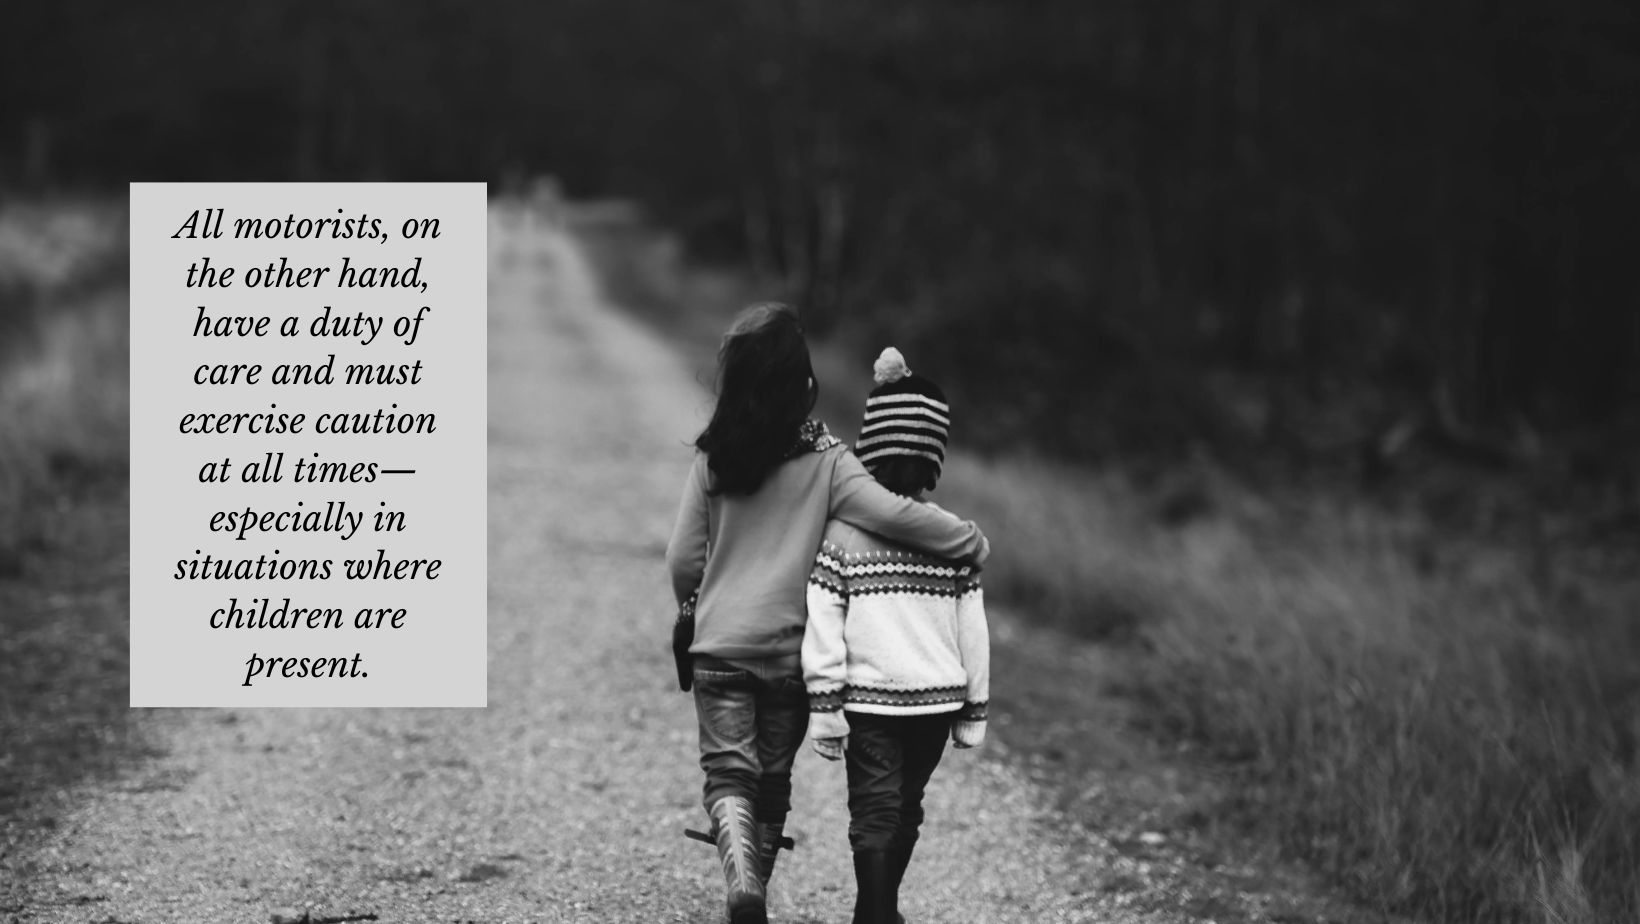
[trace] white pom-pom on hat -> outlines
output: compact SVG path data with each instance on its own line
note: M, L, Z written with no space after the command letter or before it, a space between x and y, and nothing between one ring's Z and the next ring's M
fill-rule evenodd
M853 448L857 459L870 470L880 460L904 456L927 459L933 463L936 475L943 464L951 416L950 405L939 386L925 377L913 375L900 351L890 346L883 350L873 366L876 387L868 394L862 425Z
M898 381L912 374L902 354L895 347L886 347L874 363L874 380L876 384L883 385Z

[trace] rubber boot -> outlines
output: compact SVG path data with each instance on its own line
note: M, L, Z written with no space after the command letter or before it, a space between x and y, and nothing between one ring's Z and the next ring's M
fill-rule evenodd
M889 873L891 885L895 898L895 913L892 920L895 924L905 924L905 919L898 909L898 902L901 886L915 846L915 842L908 844L897 844L889 850Z
M783 823L768 824L758 823L759 862L760 878L766 893L777 860L784 827Z
M726 796L713 803L709 811L713 821L713 833L725 876L728 917L730 924L767 924L766 901L763 883L760 877L757 832L751 800L740 796Z
M888 851L880 849L854 850L853 859L857 885L857 895L853 924L894 924L897 915L896 904Z

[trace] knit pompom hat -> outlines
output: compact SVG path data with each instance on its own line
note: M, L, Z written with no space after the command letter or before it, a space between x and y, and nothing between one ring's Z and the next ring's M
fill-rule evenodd
M924 457L934 463L936 474L942 469L950 424L950 409L943 391L927 378L913 374L898 349L888 346L874 363L874 378L877 385L868 396L864 418L855 450L857 458L868 467L894 456Z

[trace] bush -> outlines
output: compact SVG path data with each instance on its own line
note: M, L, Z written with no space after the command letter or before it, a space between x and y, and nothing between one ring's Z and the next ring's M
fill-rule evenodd
M52 501L58 492L126 474L129 444L129 311L123 290L107 290L108 284L124 277L127 223L121 207L92 201L14 206L0 213L0 363L0 578L21 572L26 555L51 541Z

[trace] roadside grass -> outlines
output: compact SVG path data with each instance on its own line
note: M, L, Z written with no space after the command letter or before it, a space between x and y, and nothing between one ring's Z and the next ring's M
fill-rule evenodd
M1134 669L1117 681L1155 739L1195 745L1232 779L1226 798L1205 810L1311 864L1368 907L1438 921L1579 924L1640 920L1640 620L1640 568L1611 565L1609 550L1461 534L1416 511L1397 511L1341 491L1259 495L1202 461L1144 480L1112 471L1089 471L1024 455L983 458L957 451L934 500L984 524L996 552L985 573L988 591L1033 621L1079 636L1122 644ZM738 306L771 295L729 272L678 270L675 242L661 232L576 226L617 299L678 340L699 362L704 383L717 337ZM817 343L813 351L823 394L820 414L845 440L853 436L875 352Z
M122 205L93 200L62 200L0 205L0 742L0 816L8 820L8 839L34 824L51 825L51 795L83 775L114 771L133 748L141 749L128 719L126 566L128 540L125 495L128 466L128 303L124 289L127 219Z
M1635 776L1637 611L1640 581L1610 575L1578 576L1569 562L1551 587L1538 587L1522 552L1485 543L1445 549L1445 561L1427 562L1427 527L1415 516L1397 517L1358 502L1312 498L1306 511L1222 508L1170 527L1157 518L1170 504L1113 476L1090 476L1032 462L959 460L950 473L949 505L984 523L1000 556L991 585L1038 620L1084 634L1128 637L1143 652L1124 692L1140 701L1149 731L1163 738L1197 743L1234 774L1233 796L1214 809L1315 865L1354 896L1384 910L1448 921L1640 921L1640 779Z
M51 511L60 494L106 478L125 478L128 464L128 310L121 286L126 265L126 220L122 208L105 202L76 200L57 203L26 203L0 208L0 577L20 575L27 557L50 541Z

